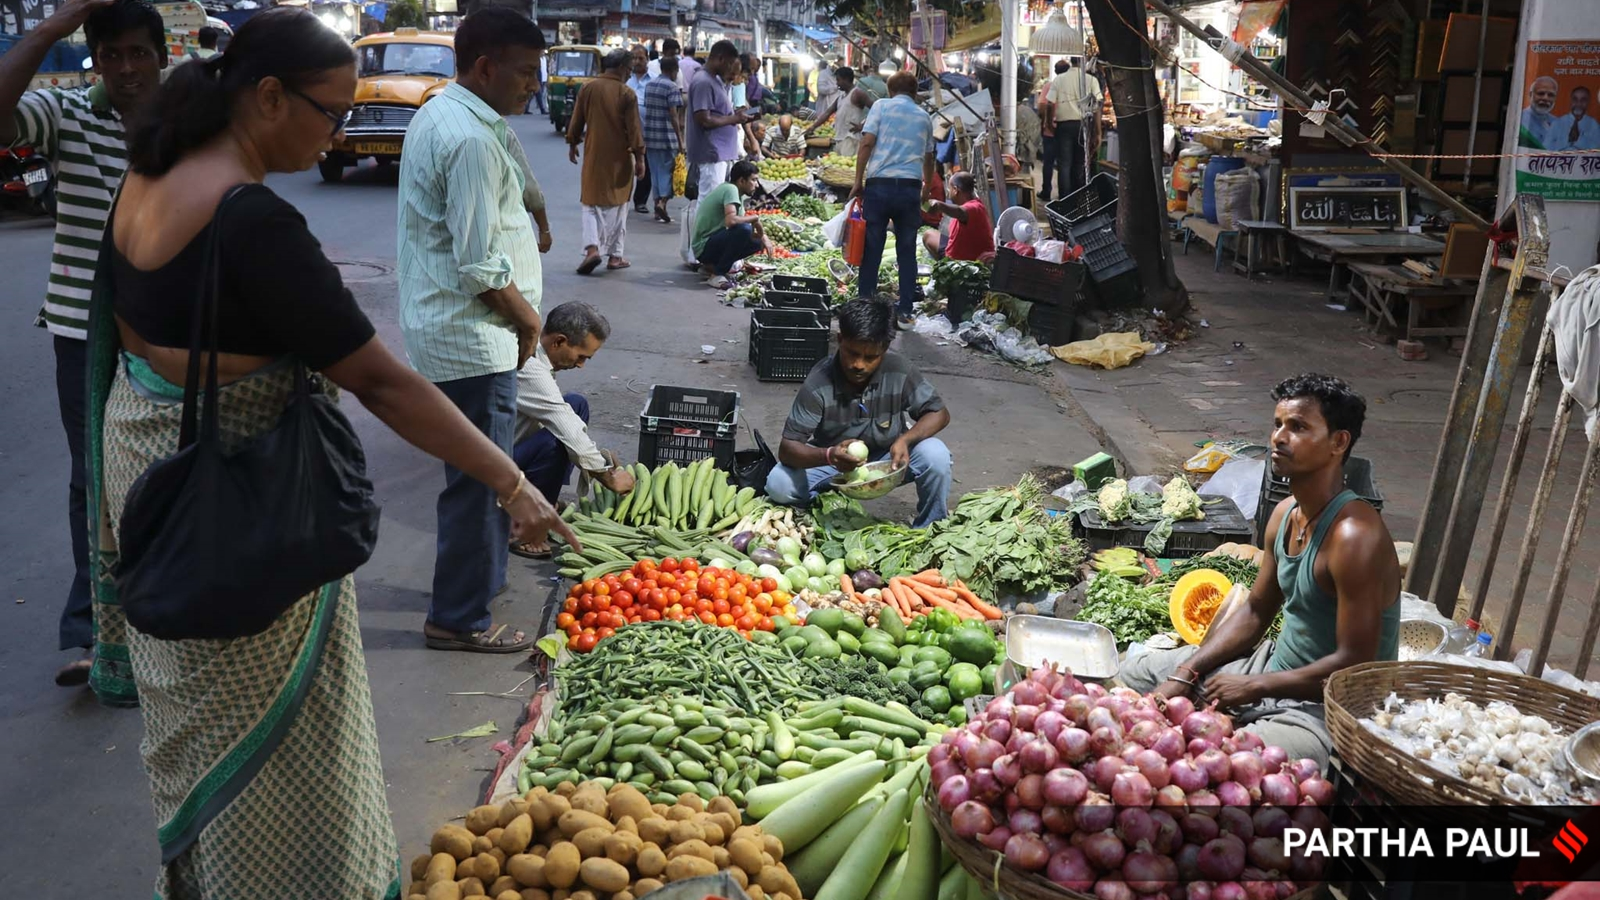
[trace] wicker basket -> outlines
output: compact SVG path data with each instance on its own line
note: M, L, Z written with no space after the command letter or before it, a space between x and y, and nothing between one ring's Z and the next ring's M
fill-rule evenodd
M829 166L821 168L816 176L827 185L835 187L849 187L854 184L855 174L853 169Z
M930 818L944 846L968 874L978 882L986 896L996 896L1002 900L1097 900L1094 896L1062 887L1038 875L1019 871L1003 863L1003 855L976 842L961 838L954 833L949 816L938 804L936 789L930 782L924 796ZM1321 885L1305 889L1290 896L1289 900L1312 900Z
M1366 663L1339 671L1328 680L1325 693L1326 722L1340 759L1399 805L1422 807L1445 806L1532 806L1473 784L1428 765L1357 722L1373 714L1391 692L1406 700L1441 698L1447 693L1455 693L1481 705L1498 699L1514 705L1522 714L1542 716L1558 729L1569 734L1600 718L1600 700L1529 676L1509 674L1482 668L1419 661Z

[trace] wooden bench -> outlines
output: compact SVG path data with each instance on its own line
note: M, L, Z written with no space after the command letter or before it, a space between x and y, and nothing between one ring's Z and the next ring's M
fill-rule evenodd
M1401 265L1358 261L1348 261L1351 296L1360 301L1365 310L1364 319L1377 330L1387 330L1405 340L1414 340L1424 337L1464 337L1468 331L1465 325L1424 324L1423 317L1429 313L1437 314L1471 302L1477 287L1469 281L1424 279ZM1397 318L1401 304L1405 306L1403 323Z

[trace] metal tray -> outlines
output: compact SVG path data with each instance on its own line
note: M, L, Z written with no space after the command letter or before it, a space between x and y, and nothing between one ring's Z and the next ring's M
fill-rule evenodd
M1098 624L1033 615L1013 615L1007 621L1007 660L1023 674L1048 661L1068 668L1078 678L1086 680L1102 680L1111 678L1117 673L1119 659L1114 637L1108 629Z

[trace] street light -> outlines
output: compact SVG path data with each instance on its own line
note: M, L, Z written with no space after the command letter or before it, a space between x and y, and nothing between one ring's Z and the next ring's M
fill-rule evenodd
M880 77L887 78L895 74L900 71L900 67L891 59L886 59L879 64L877 71Z

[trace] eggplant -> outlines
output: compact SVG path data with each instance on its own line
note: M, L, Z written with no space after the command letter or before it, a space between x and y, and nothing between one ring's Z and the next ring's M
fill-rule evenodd
M730 542L730 546L734 549L742 553L746 552L747 548L754 536L754 532L750 531L743 531L734 536Z
M749 553L749 558L759 566L766 565L781 567L784 561L778 552L769 548L761 547Z
M884 583L878 574L870 570L862 569L854 573L851 578L854 589L858 592L863 592L870 589L881 589Z

